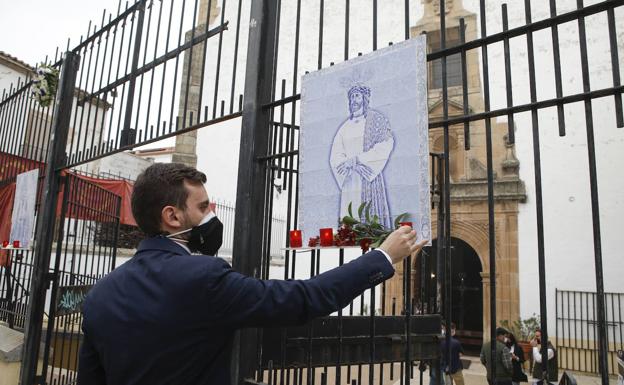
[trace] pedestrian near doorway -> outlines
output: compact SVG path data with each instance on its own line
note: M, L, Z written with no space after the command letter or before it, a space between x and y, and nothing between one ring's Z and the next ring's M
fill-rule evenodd
M542 354L542 343L545 343L541 338L541 330L537 329L534 337L530 342L532 349L532 356L534 362L532 376L535 380L535 384L542 384L544 365ZM547 360L546 366L548 381L558 382L558 367L556 349L549 340L547 343Z
M512 361L512 385L519 385L520 382L527 382L528 378L523 369L523 365L526 359L525 358L523 349L519 346L515 337L512 333L509 333L508 338L506 345L510 350Z
M451 335L449 340L450 352L450 359L447 363L447 340L445 337L440 343L442 362L442 368L445 374L445 384L450 385L454 384L459 385L464 385L463 367L461 359L464 353L461 343L456 337L456 324L451 322Z
M512 363L510 350L505 344L508 333L508 331L502 327L498 327L495 332L496 337L496 341L489 341L483 344L480 355L480 359L485 368L486 366L488 383L491 385L512 385ZM495 343L495 357L492 357L492 343ZM494 361L495 363L495 373L493 373ZM495 376L496 382L492 381Z

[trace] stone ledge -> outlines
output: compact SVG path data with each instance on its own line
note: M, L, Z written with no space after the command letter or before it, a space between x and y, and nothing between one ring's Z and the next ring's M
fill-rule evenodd
M3 325L0 325L0 362L4 362L8 363L21 361L22 349L24 338L24 334L20 332Z
M482 180L476 181L463 181L451 183L451 201L487 201L488 197L487 188L487 181ZM514 200L522 203L526 201L526 189L524 183L518 179L511 180L494 180L494 200Z

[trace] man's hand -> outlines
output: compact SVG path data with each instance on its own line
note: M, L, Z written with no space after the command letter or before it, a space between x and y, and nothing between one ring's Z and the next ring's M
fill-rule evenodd
M400 228L391 233L381 245L379 248L387 253L392 260L393 265L400 262L409 255L415 256L422 248L426 244L427 240L416 243L416 231L412 230L412 228L408 226L401 226Z

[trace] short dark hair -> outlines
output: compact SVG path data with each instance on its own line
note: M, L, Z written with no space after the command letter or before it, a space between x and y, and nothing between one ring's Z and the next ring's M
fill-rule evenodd
M185 210L188 192L184 185L184 181L194 184L203 184L207 180L205 174L192 167L177 163L155 163L142 172L138 177L135 183L131 199L132 212L139 228L149 236L155 236L161 234L161 213L164 206L172 205Z
M495 332L497 337L501 335L507 335L509 332L505 329L501 327L497 327Z

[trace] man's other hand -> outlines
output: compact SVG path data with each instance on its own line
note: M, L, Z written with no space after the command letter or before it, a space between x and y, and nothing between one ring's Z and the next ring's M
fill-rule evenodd
M399 263L409 255L415 256L427 242L427 240L423 240L416 244L416 231L409 226L401 226L400 228L391 233L381 245L379 248L387 253L392 260L393 264Z

